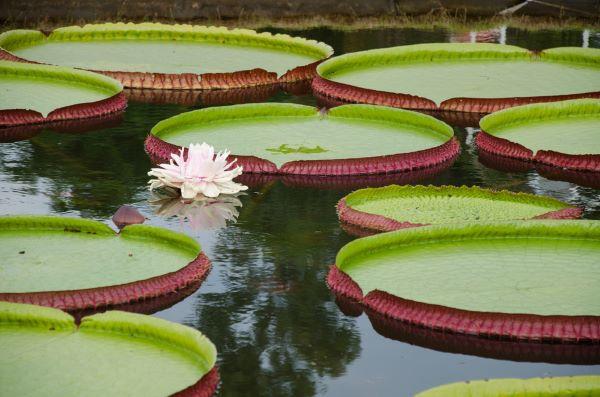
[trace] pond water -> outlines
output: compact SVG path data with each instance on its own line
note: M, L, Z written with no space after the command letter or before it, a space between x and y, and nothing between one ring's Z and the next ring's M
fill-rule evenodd
M156 316L189 325L205 333L217 346L221 379L220 396L407 396L430 387L454 381L485 378L551 376L598 373L598 349L587 350L587 365L532 363L529 355L520 362L447 352L435 335L422 338L415 344L389 339L376 332L365 314L355 317L343 315L325 284L325 278L339 248L353 239L340 228L335 211L335 203L354 188L346 181L326 189L311 187L302 181L274 180L257 185L240 197L239 220L217 230L193 229L189 222L156 214L146 185L151 164L142 144L154 123L170 116L202 106L162 105L131 102L123 118L85 133L42 131L28 140L0 144L0 214L51 214L89 217L107 222L120 205L129 204L138 208L148 219L147 224L162 226L187 233L197 239L213 263L213 269L199 290ZM451 167L425 179L413 179L411 183L431 184L476 185L551 196L586 208L584 218L600 219L600 190L567 182L547 179L533 170L509 173L491 169L479 162L473 141L474 129L455 127L463 152ZM379 47L472 38L473 34L454 34L444 29L384 29L341 31L319 29L285 32L327 42L333 46L337 54ZM505 42L536 50L560 46L600 46L600 35L574 30L532 32L510 28L502 32ZM316 99L309 95L296 96L279 91L268 100L316 105ZM200 225L219 222L200 215L195 222Z

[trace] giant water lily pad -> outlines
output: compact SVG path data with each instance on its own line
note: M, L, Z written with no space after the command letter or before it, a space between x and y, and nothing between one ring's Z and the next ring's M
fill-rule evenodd
M415 397L460 397L467 396L490 397L513 396L533 397L534 396L592 396L600 393L600 376L592 375L590 376L558 377L554 378L510 379L499 379L483 380L454 383L433 388L417 394Z
M580 99L543 104L534 104L507 109L484 117L480 122L482 132L477 135L476 142L479 149L494 154L568 169L584 171L600 171L600 99Z
M533 340L588 341L600 341L600 301L596 300L600 287L600 221L572 221L538 220L501 223L477 223L448 226L430 226L400 230L355 240L341 249L328 277L328 284L336 293L360 302L367 307L393 318L425 327L475 335Z
M69 310L77 310L124 304L175 292L203 279L210 269L210 263L196 242L187 236L159 228L141 225L128 225L118 234L102 223L90 220L55 217L18 216L14 217L0 217L0 255L3 259L0 265L0 300L38 304Z
M219 150L229 149L244 168L244 172L252 172L278 174L341 175L375 174L426 168L449 161L457 155L459 148L451 127L432 117L418 113L397 109L366 105L348 105L335 108L326 113L308 106L289 104L265 103L202 109L178 115L157 124L152 130L146 141L146 149L155 161L167 162L172 154L192 143L206 142Z
M313 82L313 89L317 94L352 102L369 103L416 109L435 109L487 113L507 107L533 102L543 102L564 98L600 96L600 50L585 48L553 48L536 54L519 47L495 44L468 44L447 43L443 44L422 44L379 49L346 54L329 60L318 66L318 76Z
M17 125L62 121L70 119L81 119L106 115L124 109L126 104L121 85L116 81L105 76L89 72L76 70L71 68L28 64L6 61L0 61L0 127L19 126Z
M494 191L477 187L433 186L391 186L358 190L341 199L337 207L339 219L352 230L352 225L367 233L372 233L433 224L444 224L479 221L502 221L535 218L550 218L559 219L576 218L581 215L581 210L555 199L522 193L514 193L507 191Z
M0 387L3 395L12 396L169 396L210 396L218 385L218 374L215 366L216 354L215 346L197 330L164 320L143 315L114 311L84 317L78 327L72 316L56 309L24 304L0 302L0 343L2 350L0 357Z
M87 25L83 27L73 26L56 29L47 37L40 31L26 30L14 30L0 34L0 50L4 51L3 57L49 64L70 66L100 72L119 79L125 87L171 89L176 88L199 89L244 87L279 82L290 82L313 77L315 63L330 56L333 51L327 44L281 34L261 33L245 29L228 29L224 27L213 27L151 23L131 24L109 23Z

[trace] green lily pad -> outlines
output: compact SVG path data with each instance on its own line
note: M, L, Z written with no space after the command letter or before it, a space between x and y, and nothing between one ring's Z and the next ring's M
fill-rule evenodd
M405 94L429 99L439 106L442 102L457 98L469 98L484 99L541 97L600 92L600 49L560 48L543 51L540 57L520 47L492 44L468 44L446 43L441 44L422 44L364 51L342 55L323 62L317 69L320 77L334 82L377 91Z
M370 229L385 231L405 227L434 224L448 224L460 222L484 221L502 221L524 219L539 217L578 217L582 211L556 199L521 193L514 193L507 191L494 191L477 187L431 186L393 186L363 189L353 192L342 199L338 205L338 212L341 221Z
M503 110L484 117L480 122L481 129L495 137L504 139L519 144L535 153L541 150L548 150L573 155L600 154L600 99L579 99L575 100L522 106Z
M196 384L215 367L216 347L197 330L149 316L115 311L84 317L79 327L71 316L57 309L14 303L0 302L0 343L2 350L0 357L0 387L3 395L18 396L165 396L174 394Z
M110 98L122 91L121 85L116 81L105 76L89 72L76 70L71 68L29 64L5 61L0 61L0 111L13 110L32 110L39 113L45 117L54 110L80 104L90 104Z
M554 378L510 379L496 379L454 383L433 388L417 394L415 397L462 397L467 396L490 397L513 396L533 397L536 396L564 396L583 397L595 395L600 392L600 376L591 375L591 376L558 377Z
M541 315L588 316L600 316L600 301L596 298L600 289L600 221L519 221L517 222L490 224L480 223L445 226L430 226L385 233L353 241L340 250L336 260L337 267L357 284L365 295L378 290L409 301L478 313L499 313Z
M201 279L209 267L209 263L194 240L184 235L159 228L141 225L129 225L118 234L102 223L89 220L69 218L33 216L0 217L0 255L3 259L0 269L0 299L21 302L32 302L67 309L76 309L126 303L175 291Z
M331 109L328 113L322 114L316 108L292 104L264 103L202 109L178 115L157 124L151 131L151 138L158 140L158 145L150 140L146 142L147 150L152 154L161 152L160 144L171 145L171 152L177 147L186 147L193 143L207 142L219 150L229 149L235 156L252 156L271 162L279 169L288 163L298 161L347 160L411 153L433 149L448 143L453 139L453 131L449 126L429 116L403 110L367 105L347 105ZM425 159L422 164L414 163L411 167L422 168L431 164Z
M25 30L13 30L0 35L0 47L14 55L27 60L43 63L68 66L97 71L130 72L173 74L191 73L198 75L209 73L228 73L259 68L282 75L291 69L313 63L331 55L333 49L325 44L281 34L258 33L253 30L184 25L167 25L156 23L127 24L113 23L81 26L75 26L56 29L47 37L39 31Z

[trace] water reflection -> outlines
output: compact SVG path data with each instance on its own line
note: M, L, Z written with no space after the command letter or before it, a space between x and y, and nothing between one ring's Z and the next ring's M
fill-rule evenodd
M480 150L477 158L478 162L489 168L490 172L485 174L493 174L495 169L502 174L512 177L517 185L524 186L525 190L535 194L551 196L581 207L585 209L586 217L594 219L600 218L600 195L598 191L600 187L600 172L583 172L542 165L495 155Z
M31 196L42 195L48 203L51 213L65 213L76 212L86 217L105 219L111 216L122 204L135 202L146 189L147 173L151 165L143 149L143 139L152 126L160 120L185 110L177 106L156 106L130 103L124 119L114 127L73 134L65 133L73 130L44 131L27 141L0 145L0 181L9 180L12 185L10 191L23 191L21 198L25 204ZM2 212L9 213L15 210L7 208Z
M192 230L215 230L223 228L229 223L235 223L239 215L238 208L242 206L242 203L238 197L244 194L238 194L230 195L222 194L215 198L204 197L191 200L185 200L180 197L179 193L172 189L162 189L162 192L154 192L152 197L149 202L154 209L155 214L162 217L175 217L182 223L187 222Z
M454 32L450 33L449 42L454 43L491 43L506 44L507 30L507 26L501 26L501 27L492 29L476 31L476 30L465 32Z
M345 240L337 226L335 211L325 211L324 208L332 208L339 195L335 192L288 188L279 181L265 188L258 194L250 194L245 201L237 225L219 231L213 254L225 266L212 270L218 272L220 291L199 295L194 318L189 323L206 333L219 348L219 363L223 381L221 396L255 395L286 396L308 396L317 394L323 387L321 378L343 376L347 364L357 358L360 352L360 338L351 320L345 318L331 301L324 279L327 267L322 264L331 262L339 244Z

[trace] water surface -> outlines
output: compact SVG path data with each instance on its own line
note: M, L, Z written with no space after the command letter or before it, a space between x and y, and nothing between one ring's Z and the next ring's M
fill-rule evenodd
M217 345L221 379L220 396L405 396L448 382L480 378L551 376L598 373L600 366L520 362L443 352L386 338L375 332L365 313L357 318L344 315L326 287L325 277L338 249L353 238L340 229L335 212L335 203L353 188L319 189L277 180L251 188L246 195L240 197L239 222L217 230L192 230L187 221L155 215L146 186L150 162L143 148L143 141L153 125L162 119L200 106L161 105L132 102L129 106L122 121L109 128L100 128L84 133L42 131L27 141L0 144L0 214L50 214L87 217L107 222L121 204L135 205L148 219L147 224L163 226L189 234L198 240L213 263L213 270L200 289L185 300L155 315L200 329ZM533 170L509 173L488 168L479 161L474 146L474 129L455 127L463 152L452 167L433 177L412 183L432 184L475 185L551 196L585 208L584 218L600 219L600 190L545 178ZM447 41L465 36L442 29L379 29L342 32L321 28L304 31L286 32L324 41L332 45L338 53L405 44ZM527 32L523 30L506 29L505 42L536 50L559 46L581 46L583 42L581 30ZM309 95L296 96L279 92L269 100L316 105L316 100ZM600 38L592 32L586 45L600 47ZM347 181L336 186L353 186Z

